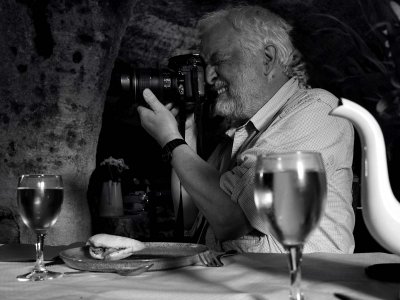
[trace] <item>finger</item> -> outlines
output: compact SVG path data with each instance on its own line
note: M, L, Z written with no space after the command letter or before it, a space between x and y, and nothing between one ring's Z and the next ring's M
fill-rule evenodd
M152 92L150 89L146 88L145 90L144 88L143 95L144 99L153 111L158 111L162 109L165 109L164 105L162 104Z
M177 116L179 112L179 108L178 107L174 107L174 104L172 103L168 103L164 106L174 115L175 118Z
M154 114L151 110L147 108L142 106L138 106L137 109L138 113L140 118L143 118L141 117L147 114L148 115L151 111Z
M170 111L174 116L175 117L178 115L179 111L179 109L177 108L172 108Z
M146 108L142 106L138 106L137 109L138 113L140 114L144 112L147 108Z

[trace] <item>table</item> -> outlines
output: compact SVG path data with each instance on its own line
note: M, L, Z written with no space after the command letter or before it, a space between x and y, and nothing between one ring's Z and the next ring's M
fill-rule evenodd
M15 276L30 271L33 262L0 262L0 299L4 300L25 299L105 299L176 300L184 299L197 300L265 300L288 300L288 273L286 256L281 254L241 254L234 256L223 258L225 266L218 268L199 266L190 266L178 269L150 272L134 277L124 277L116 274L102 273L87 273L69 276L59 279L41 282L18 282ZM368 278L363 271L366 266L377 263L400 263L400 257L390 254L383 253L343 254L332 254L316 253L303 256L303 287L307 300L339 300L332 294L338 292L348 296L355 300L386 299L397 299L400 284L383 282ZM48 268L57 271L72 271L64 265L56 265Z

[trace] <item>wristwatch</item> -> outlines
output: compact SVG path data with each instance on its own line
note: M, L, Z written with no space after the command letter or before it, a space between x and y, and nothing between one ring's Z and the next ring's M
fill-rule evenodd
M187 144L185 140L180 138L172 140L165 145L162 149L162 154L161 152L162 158L162 160L167 163L168 163L171 161L172 157L172 153L174 149L178 146L183 144Z

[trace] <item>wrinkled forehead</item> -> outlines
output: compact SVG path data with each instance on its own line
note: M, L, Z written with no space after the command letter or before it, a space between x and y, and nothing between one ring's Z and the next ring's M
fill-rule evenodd
M207 31L203 33L201 37L200 48L201 53L206 62L210 61L211 56L217 53L228 51L230 49L234 46L238 44L239 40L239 32L234 29L231 24L224 20L217 25L211 28Z

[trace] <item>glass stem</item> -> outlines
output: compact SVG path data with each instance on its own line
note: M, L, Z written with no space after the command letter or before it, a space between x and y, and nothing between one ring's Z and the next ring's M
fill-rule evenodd
M34 271L39 272L44 272L47 270L46 269L44 265L44 260L43 251L45 234L41 233L37 233L37 241L35 245L36 249L36 263L34 267Z
M290 300L304 300L304 298L301 289L301 266L303 246L301 244L296 246L292 246L288 247L289 262L290 278Z

